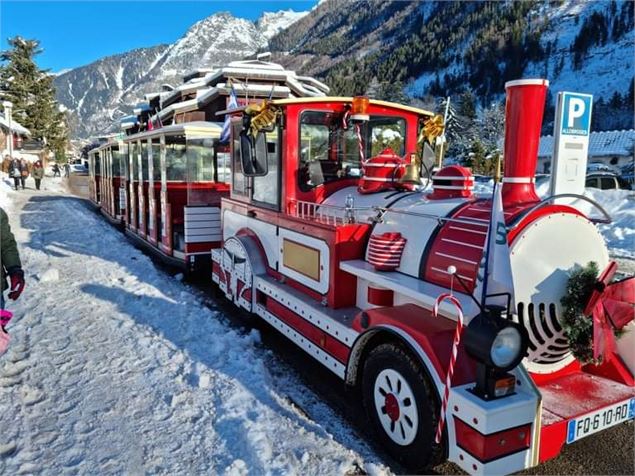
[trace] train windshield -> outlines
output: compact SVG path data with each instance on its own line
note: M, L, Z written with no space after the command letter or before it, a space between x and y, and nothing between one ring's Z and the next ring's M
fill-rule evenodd
M300 121L300 134L299 185L301 190L308 191L317 186L338 180L360 178L362 171L362 162L388 149L400 156L405 155L406 122L404 118L393 116L371 116L369 121L359 122L349 121L343 114L326 111L304 111Z

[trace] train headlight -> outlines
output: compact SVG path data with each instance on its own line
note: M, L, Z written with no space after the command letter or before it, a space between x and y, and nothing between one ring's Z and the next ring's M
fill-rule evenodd
M501 317L504 307L491 306L472 320L467 327L464 338L466 351L478 362L477 369L477 379L474 393L486 399L501 397L513 393L515 385L515 378L506 372L517 366L526 354L528 343L528 337L525 328L519 324Z
M509 326L502 329L496 336L492 345L490 353L491 360L497 368L507 368L511 366L515 366L514 362L519 362L519 356L521 360L523 355L522 346L522 337L520 331L515 326Z

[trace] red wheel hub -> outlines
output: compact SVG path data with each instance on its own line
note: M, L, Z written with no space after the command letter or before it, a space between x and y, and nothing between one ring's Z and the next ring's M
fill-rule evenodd
M385 396L385 401L384 405L385 407L386 413L392 421L398 421L400 414L399 404L397 398L391 393Z

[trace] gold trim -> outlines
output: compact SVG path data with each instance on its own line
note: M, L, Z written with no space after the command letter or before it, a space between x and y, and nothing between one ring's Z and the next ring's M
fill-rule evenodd
M271 101L276 105L308 104L318 103L343 102L352 103L353 97L311 97L309 98L296 98L282 99ZM432 112L413 107L385 101L370 99L370 104L373 105L393 108L426 116L433 116L436 115Z
M283 238L283 265L287 268L299 273L317 282L320 282L320 251L318 250L285 238Z

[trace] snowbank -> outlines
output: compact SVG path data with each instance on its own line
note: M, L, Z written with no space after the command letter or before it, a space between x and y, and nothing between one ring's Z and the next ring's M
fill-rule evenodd
M376 473L388 472L376 455L335 412L301 382L294 371L261 346L258 332L231 327L221 312L205 306L187 286L155 268L152 262L78 199L60 194L61 180L48 179L49 192L12 191L7 183L0 180L0 198L8 210L26 272L27 286L22 299L8 304L16 316L9 326L13 344L0 363L0 474L46 473L103 474L345 474L359 468Z

